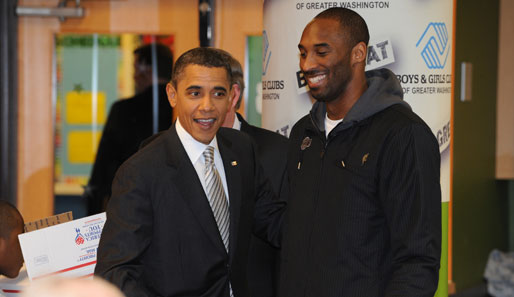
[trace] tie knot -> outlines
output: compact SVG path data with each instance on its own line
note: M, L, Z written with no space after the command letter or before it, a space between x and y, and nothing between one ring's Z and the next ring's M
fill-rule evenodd
M203 153L203 155L205 159L205 163L206 165L210 165L214 164L214 147L210 146L208 146Z

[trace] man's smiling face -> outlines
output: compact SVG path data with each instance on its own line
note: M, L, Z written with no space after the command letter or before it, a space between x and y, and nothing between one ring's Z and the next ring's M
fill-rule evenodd
M329 19L315 19L305 27L298 47L300 51L300 66L309 87L311 95L318 101L329 102L337 99L343 94L352 78L352 72L350 58L352 47L347 44L345 36L340 24L337 20Z
M231 86L226 69L222 67L208 67L192 64L185 67L183 72L178 79L175 87L171 84L167 84L167 92L170 103L177 111L178 117L182 126L193 138L202 143L209 144L224 121L226 114L230 107L231 99Z

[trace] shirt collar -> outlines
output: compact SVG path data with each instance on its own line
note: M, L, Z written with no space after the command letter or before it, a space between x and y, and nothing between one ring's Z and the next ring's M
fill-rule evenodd
M180 118L178 118L176 122L176 128L177 134L181 142L184 147L189 158L193 165L195 164L201 156L203 159L203 153L208 146L213 146L215 149L215 151L219 151L218 147L217 142L216 136L212 139L210 143L207 145L198 141L191 136L183 127L180 122Z
M233 126L232 128L239 131L241 130L241 123L238 117L236 116L238 115L235 115L234 120Z

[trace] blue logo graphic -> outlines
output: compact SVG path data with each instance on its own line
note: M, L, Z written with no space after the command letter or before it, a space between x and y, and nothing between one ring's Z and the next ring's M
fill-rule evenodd
M270 60L271 56L271 52L269 49L269 41L266 30L263 30L263 68L262 75L266 75Z
M80 245L84 243L85 241L83 235L82 235L80 230L81 229L77 228L75 230L77 234L75 239L75 243L78 245Z
M426 64L429 69L441 69L445 67L449 53L449 35L445 23L439 22L431 22L427 27L419 40L416 44L416 47L421 46L422 50L421 55Z

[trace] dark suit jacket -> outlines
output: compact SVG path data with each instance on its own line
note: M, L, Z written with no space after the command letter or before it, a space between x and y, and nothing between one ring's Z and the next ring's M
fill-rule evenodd
M255 141L257 148L257 155L263 167L265 175L270 179L274 191L282 200L286 200L288 195L288 183L286 179L286 170L288 143L287 138L277 133L264 129L253 126L247 123L240 114L236 114L241 123L241 131L249 135ZM276 296L278 278L279 250L273 247L269 244L256 236L252 236L249 253L248 268L248 273L249 287L252 297L271 297Z
M120 100L113 104L106 122L98 149L90 180L88 186L84 195L88 201L89 215L98 213L104 210L104 206L111 193L111 185L115 174L120 165L138 150L140 142L153 134L153 113L152 108L153 104L152 95L153 90L151 86L142 92L129 99ZM159 116L158 127L159 131L165 130L169 128L172 122L172 109L168 101L165 89L165 84L161 84L157 86L158 90Z
M178 296L229 297L229 280L235 297L248 296L246 278L247 254L252 224L256 232L278 242L279 233L277 228L280 224L284 203L275 201L270 184L264 176L256 157L255 146L246 135L235 130L221 128L217 135L218 144L224 165L230 201L230 246L228 255L225 249L209 204L195 170L180 141L174 126L143 148L120 167L113 184L113 194L107 208L107 221L104 227L98 250L98 262L94 272L121 288L127 296Z

